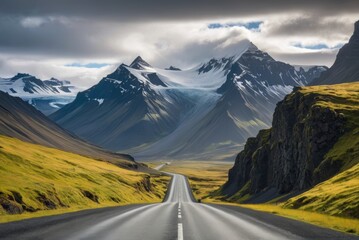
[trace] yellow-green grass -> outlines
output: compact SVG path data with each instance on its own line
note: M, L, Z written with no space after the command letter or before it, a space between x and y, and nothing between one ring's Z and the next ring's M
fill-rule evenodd
M170 177L161 175L151 175L144 173L123 169L109 163L70 153L21 141L11 137L0 136L0 204L9 204L15 208L25 212L18 214L11 214L0 206L0 222L4 222L28 218L62 213L86 209L137 203L146 203L161 202L165 194Z
M241 206L277 214L283 216L311 223L317 225L359 235L359 219L347 218L342 216L354 216L359 214L359 163L349 169L315 186L311 189L297 196L292 198L285 202L278 205L266 204L242 204Z
M282 216L301 221L310 223L319 226L332 229L355 234L359 234L359 220L357 219L344 218L342 217L331 216L324 214L295 209L286 209L279 205L259 204L232 204L230 205L237 205L243 207L266 212Z
M283 207L288 208L292 208L328 214L335 216L353 216L359 219L359 164L356 165L345 171L317 185L308 191L304 192L304 193L290 199L284 203Z
M197 161L174 161L170 164L165 166L161 169L164 171L176 173L184 175L188 177L191 188L195 198L200 199L204 202L214 202L218 201L214 195L215 192L226 182L228 174L228 170L232 167L233 163L225 162L198 161Z

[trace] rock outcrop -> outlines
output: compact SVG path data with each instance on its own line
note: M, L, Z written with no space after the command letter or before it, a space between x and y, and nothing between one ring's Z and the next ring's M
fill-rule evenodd
M256 202L265 201L285 193L298 192L309 188L317 183L327 179L335 174L339 171L340 167L331 166L330 163L321 164L324 156L333 146L341 135L344 133L346 120L343 114L328 107L322 106L317 102L324 96L315 93L307 94L300 91L301 88L295 88L292 94L287 95L283 101L279 102L274 114L272 129L260 131L257 137L248 139L243 151L238 154L234 166L229 172L229 177L227 182L222 189L223 193L229 196L235 195L236 199L250 201L251 199Z

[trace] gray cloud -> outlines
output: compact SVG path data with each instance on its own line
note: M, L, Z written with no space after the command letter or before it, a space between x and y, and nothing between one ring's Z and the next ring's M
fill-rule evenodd
M353 22L339 15L335 18L331 17L331 18L315 15L305 15L303 16L295 17L291 19L287 19L286 21L266 22L263 26L269 35L282 36L327 36L325 37L334 36L347 36L349 32L353 31Z
M323 43L332 46L347 41L352 32L355 19L359 14L359 0L305 0L299 1L277 0L270 1L236 0L201 0L197 1L141 0L126 1L118 0L31 0L0 0L0 76L12 74L24 71L44 77L61 77L93 82L111 68L96 70L70 68L65 66L74 63L85 64L91 62L117 64L123 62L128 63L139 54L155 66L166 67L170 65L185 67L196 64L226 51L235 52L243 39L247 38L252 41L260 48L272 54L276 59L296 64L319 64L332 65L336 52L332 50L312 51L294 49L290 46L297 42L303 45ZM210 23L248 22L248 21L263 21L260 32L252 32L242 27L236 27L224 29L209 29L205 27Z
M322 65L331 66L335 59L338 49L332 50L331 48L330 50L326 50L313 52L295 53L281 53L275 52L271 54L274 58L279 59L284 62L290 63L296 65Z
M193 1L185 0L179 1L157 0L148 1L146 0L104 0L100 1L96 0L56 0L52 1L44 0L35 0L31 1L17 0L2 0L0 4L0 14L5 15L38 16L50 15L59 16L71 16L91 18L112 19L119 20L130 19L131 21L154 20L186 20L231 17L261 15L270 13L291 12L296 12L301 11L308 14L325 15L348 13L357 13L359 8L359 2L356 0L342 0L339 2L336 0L303 0L299 1L277 0L268 1L268 0L257 1L249 0L225 0L221 1L215 0L199 0Z
M3 53L13 53L25 55L36 54L69 57L89 57L108 56L121 53L113 45L108 43L109 41L108 36L110 35L111 29L103 27L98 23L90 23L89 21L74 19L61 20L54 18L43 18L42 22L37 25L32 26L23 24L23 20L27 20L27 24L38 24L37 23L31 23L31 18L22 18L18 17L14 18L4 17L0 17L0 31L2 36L0 39L0 51Z

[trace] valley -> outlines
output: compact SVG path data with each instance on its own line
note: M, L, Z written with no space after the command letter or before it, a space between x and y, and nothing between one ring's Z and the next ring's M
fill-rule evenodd
M359 39L358 2L352 0L334 1L227 1L198 2L174 1L159 2L103 1L36 1L2 0L0 4L0 147L0 240L46 240L138 240L233 240L318 240L359 239Z
M195 160L209 159L218 160L232 160L247 138L256 134L258 130L270 126L275 105L296 86L306 85L328 68L320 66L312 66L308 68L297 67L275 60L267 53L259 49L250 41L244 40L237 43L237 52L206 60L189 69L171 70L154 67L139 56L128 65L122 64L112 73L101 79L99 83L86 90L79 93L74 101L49 116L56 123L91 143L113 151L127 152L140 161L150 161L157 160L160 155L162 159Z

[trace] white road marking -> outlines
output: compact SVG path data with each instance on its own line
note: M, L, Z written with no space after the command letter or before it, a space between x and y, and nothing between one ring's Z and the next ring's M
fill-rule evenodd
M183 226L181 222L180 222L182 218L181 211L181 202L179 202L178 209L178 220L179 218L178 225L178 235L177 239L179 240L183 240Z
M178 223L178 235L177 239L179 240L183 240L183 230L182 223Z

